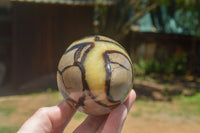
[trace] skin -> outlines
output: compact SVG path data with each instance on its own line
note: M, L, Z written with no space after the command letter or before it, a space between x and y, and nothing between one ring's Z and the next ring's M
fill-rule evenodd
M63 100L61 103L56 106L50 107L44 107L37 110L33 115L33 116L28 119L22 126L19 130L18 133L62 133L76 111L77 110L70 101ZM76 128L74 132L75 133L117 133L121 132L122 127L128 113L132 105L136 98L136 94L134 90L132 90L129 95L126 101L113 110L107 115L101 116L88 116L83 123Z

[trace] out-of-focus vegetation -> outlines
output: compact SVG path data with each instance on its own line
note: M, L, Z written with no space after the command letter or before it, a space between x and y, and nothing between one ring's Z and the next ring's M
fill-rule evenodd
M97 6L95 9L95 24L94 22L96 34L101 34L116 38L116 40L123 44L127 44L127 36L135 32L140 32L140 27L142 30L141 18L148 14L150 19L148 19L146 23L150 24L152 26L149 26L151 30L147 32L162 33L181 34L188 35L192 36L192 41L188 44L190 47L187 52L187 56L177 57L170 57L167 59L162 61L154 59L147 61L140 60L138 66L135 66L139 73L150 73L151 71L155 73L162 73L167 74L171 73L180 75L185 74L187 69L191 69L191 73L198 75L199 71L199 49L198 42L200 35L200 0L119 0L115 8L110 8L106 6ZM191 68L187 68L189 64ZM132 43L127 45L133 45ZM188 59L186 62L186 58ZM130 35L133 36L133 34Z
M126 43L126 38L129 33L132 32L135 25L140 25L140 21L142 17L149 13L150 15L152 25L155 29L151 32L162 33L170 33L192 35L193 39L189 45L192 46L188 50L187 55L182 55L179 57L170 57L164 60L152 59L145 61L139 58L139 62L135 66L136 72L139 74L148 74L152 72L154 73L167 74L183 75L188 73L188 70L191 70L191 73L198 75L196 72L198 72L197 68L199 55L197 52L198 46L197 41L200 35L200 0L119 0L116 7L112 11L109 7L103 6L97 6L95 10L95 24L97 33L107 35L116 38L120 42ZM136 31L140 31L137 28Z
M19 127L11 126L3 126L1 127L0 125L0 132L3 133L12 133L17 132L18 128Z
M143 75L152 73L161 74L167 74L167 75L171 74L182 75L187 74L188 70L187 69L188 64L187 55L183 54L183 55L176 57L176 56L169 58L164 61L160 61L154 58L146 61L142 59L139 60L138 63L135 63L134 66L136 74L137 75Z
M176 30L182 30L186 33L193 33L193 35L198 36L200 35L200 1L198 0L119 0L116 7L111 11L109 7L105 6L97 6L95 10L95 15L94 19L95 19L96 32L98 33L102 33L112 35L110 36L114 35L120 38L125 36L132 30L132 26L140 20L145 14L150 13L151 13L151 15L154 27L156 28L158 32L167 32L168 30L172 31L174 29L166 29L167 25L171 24L173 23L175 31ZM166 10L164 15L163 13L162 15L162 10ZM156 16L156 21L154 18L155 14ZM178 28L181 27L181 29Z
M24 122L26 120L39 108L45 106L53 106L59 103L63 98L60 93L61 92L55 91L49 91L53 89L49 89L45 92L41 93L25 94L20 96L0 97L0 106L5 108L0 108L0 115L1 119L0 124L0 132L3 133L10 133L17 132L17 131ZM175 118L191 121L196 122L200 122L200 106L199 102L200 94L196 93L194 96L190 97L182 95L173 97L173 101L172 102L168 102L160 101L156 102L149 100L145 100L137 99L129 113L130 114L126 117L131 117L145 119L149 121L153 121L157 120L158 117L163 115L169 119L173 120ZM77 122L78 121L83 121L87 116L87 115L77 111L72 120L73 121ZM26 106L26 108L23 107Z
M147 114L155 115L158 114L166 114L172 117L182 117L183 119L192 120L197 121L195 122L200 122L200 107L199 103L200 93L196 93L195 95L190 97L188 96L181 95L173 97L173 102L171 103L163 103L150 101L148 102L144 100L140 100L136 101L135 106L138 108L134 111L136 112L131 112L131 115L134 117L141 117L146 115Z

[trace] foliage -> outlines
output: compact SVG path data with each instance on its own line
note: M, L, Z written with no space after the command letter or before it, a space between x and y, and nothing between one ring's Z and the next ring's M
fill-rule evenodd
M124 37L125 36L129 33L131 29L131 25L141 18L144 15L148 12L154 9L158 6L159 3L157 2L153 2L150 0L119 0L119 1L115 7L116 8L111 8L103 6L97 6L95 9L95 16L94 18L96 23L95 24L96 28L98 28L96 35L97 34L108 34L111 36L115 36L120 37L120 36Z
M200 7L199 9L200 4L200 0L119 0L119 1L114 9L106 6L97 6L95 10L95 14L96 14L94 18L96 23L96 28L98 29L96 34L109 34L110 36L114 36L118 39L121 40L131 31L131 27L139 22L138 20L148 13L150 13L151 17L157 15L156 18L151 18L154 26L159 32L164 32L169 33L167 32L181 33L190 34L200 36ZM162 15L161 11L165 10L167 14Z
M198 105L199 107L199 112L200 110L200 102L199 101L200 97L200 93L196 93L196 94L190 97L191 96L187 96L181 95L177 97L177 98L184 102L186 104L194 105Z
M146 63L143 59L140 59L138 63L134 63L134 69L137 75L144 75L145 73L145 69L147 65L147 61Z
M162 61L162 62L156 59L151 59L147 61L145 61L142 59L139 60L138 64L135 64L134 66L136 73L136 74L140 75L153 73L164 74L177 74L179 75L186 74L187 70L187 56L184 54L178 57L174 57L166 59L166 61Z

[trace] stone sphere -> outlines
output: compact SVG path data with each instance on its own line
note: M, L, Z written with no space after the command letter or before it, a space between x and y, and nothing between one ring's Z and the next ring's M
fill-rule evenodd
M126 51L119 43L107 37L96 35L94 36L86 37L80 40L74 42L68 47L64 53L61 58L58 66L57 77L57 81L58 87L64 98L71 101L80 111L90 115L103 115L109 113L113 109L125 101L128 95L132 88L133 82L133 66L131 60Z

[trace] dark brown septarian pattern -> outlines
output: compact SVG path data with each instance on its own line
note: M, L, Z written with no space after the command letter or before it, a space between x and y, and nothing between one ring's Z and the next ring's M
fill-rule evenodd
M122 64L118 62L113 62L115 61L110 60L109 55L113 53L123 55L128 61L129 59L124 54L118 51L111 50L105 51L102 55L104 59L105 63L106 79L105 90L107 98L110 102L115 103L114 105L108 105L97 100L97 99L91 92L88 86L88 84L85 77L85 73L84 62L88 54L95 46L95 41L106 42L108 42L116 45L121 48L123 48L121 45L116 42L114 42L110 40L101 40L99 36L95 36L94 38L94 42L87 42L76 44L67 50L63 55L64 56L70 56L66 58L72 58L71 56L72 54L73 58L72 63L70 63L63 68L58 68L58 74L61 78L60 79L62 83L64 86L64 88L59 88L64 96L65 98L67 95L67 98L76 103L75 103L77 107L81 106L83 107L83 111L87 113L87 109L88 110L94 109L87 104L91 104L92 103L88 103L88 99L92 99L94 103L96 103L95 107L101 106L103 107L105 111L107 107L107 113L112 109L119 105L120 104L120 100L114 100L113 97L110 92L111 76L112 75L111 64L113 64L117 65L123 69L127 71L132 71ZM77 83L73 80L76 76L72 75L74 74L69 72L71 71L75 71L75 75L79 75L80 80L80 82L78 78L79 83ZM75 95L72 93L76 93ZM91 113L90 110L89 113ZM80 84L82 85L77 85Z
M109 51L105 51L103 54L103 56L105 63L106 77L106 81L104 82L106 82L105 86L106 84L105 88L108 100L112 102L119 102L120 104L120 100L118 101L114 100L112 94L111 96L110 90L111 84L110 86L111 80L112 71L111 64L116 64L123 69L127 70L125 71L131 71L132 73L132 70L130 70L125 66L124 65L119 63L120 62L115 62L110 60L109 54L115 54L113 53L118 54L120 54L121 55L129 61L128 57L124 54L118 51L107 50Z
M116 45L124 50L125 50L124 47L122 47L119 43L109 40L100 39L100 37L99 36L95 36L95 39L94 40L98 42L106 42L111 43Z
M84 92L85 90L89 90L88 84L87 83L85 79L85 69L83 65L85 60L86 56L90 50L94 47L94 43L90 42L86 42L88 43L83 43L75 45L65 52L64 55L70 52L71 51L75 50L74 59L73 65L67 66L61 71L58 69L59 74L62 76L62 81L65 87L66 91L63 91L68 94L69 97L70 95L70 91L71 93L70 89L72 89L72 92L74 88L67 87L69 86L65 83L65 82L63 74L66 70L71 68L75 66L76 66L80 69L82 82L82 91L81 89L82 93L83 91L82 96L80 96L77 102L77 105L75 106L84 106L85 95ZM81 54L84 48L86 48L86 49L83 54L81 58ZM68 97L71 99L74 99L72 98ZM89 46L88 48L86 47Z

